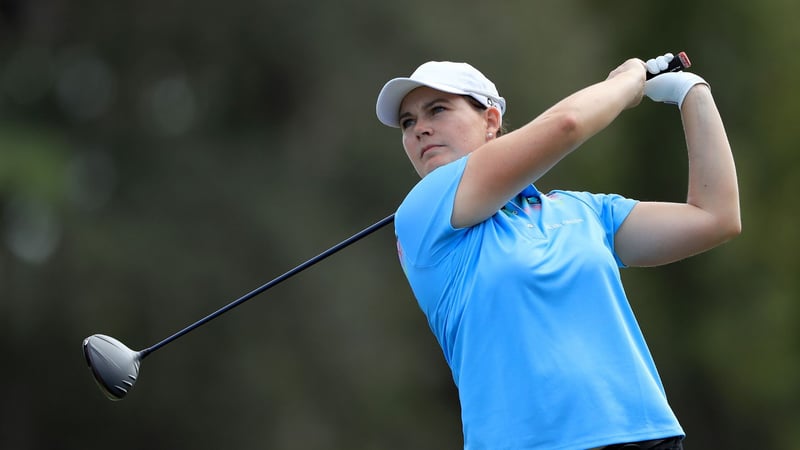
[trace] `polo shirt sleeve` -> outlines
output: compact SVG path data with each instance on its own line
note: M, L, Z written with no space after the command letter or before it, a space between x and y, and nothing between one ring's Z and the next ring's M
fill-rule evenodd
M466 229L454 229L451 223L455 195L464 171L468 157L465 157L435 169L420 181L409 193L396 212L395 221L395 230L398 242L398 251L403 265L411 264L417 267L425 267L435 265L450 253L457 244L460 238L466 233Z
M569 192L569 194L574 196L590 207L597 215L604 230L607 244L612 252L619 267L626 267L614 250L614 237L617 231L634 207L638 202L638 200L627 198L618 194L606 194L602 193L598 194L586 192Z

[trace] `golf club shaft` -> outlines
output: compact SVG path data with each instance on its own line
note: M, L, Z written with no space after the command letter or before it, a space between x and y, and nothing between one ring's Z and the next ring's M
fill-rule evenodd
M209 315L188 326L167 338L139 352L139 357L142 358L195 329L216 318L272 287L289 278L355 242L367 236L394 221L394 213L376 223L303 263L270 281L221 308Z

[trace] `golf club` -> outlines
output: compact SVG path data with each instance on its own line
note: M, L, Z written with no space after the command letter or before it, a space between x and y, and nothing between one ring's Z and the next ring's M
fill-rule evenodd
M212 320L272 287L306 269L390 223L394 221L394 213L314 257L272 280L163 340L149 347L139 351L134 351L115 338L97 333L83 340L83 351L90 370L101 391L111 400L122 400L134 386L138 378L142 360L150 354L180 337Z

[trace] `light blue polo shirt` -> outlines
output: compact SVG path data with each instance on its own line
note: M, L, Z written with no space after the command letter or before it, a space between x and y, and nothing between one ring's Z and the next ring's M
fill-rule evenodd
M614 234L637 202L620 196L556 190L544 196L532 186L486 221L468 228L454 229L450 223L455 193L468 156L432 171L414 187L396 212L395 226L401 263L416 298L440 344L458 390L461 406L465 449L520 449L575 450L684 434L667 401L658 373L624 292L619 273L620 262L613 250Z

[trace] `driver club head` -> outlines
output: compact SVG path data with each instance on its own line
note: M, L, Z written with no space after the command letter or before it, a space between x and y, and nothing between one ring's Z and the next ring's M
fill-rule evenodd
M100 334L96 334L86 338L83 342L84 355L96 382L105 396L112 400L122 400L133 387L138 377L143 352L134 351L112 337Z

